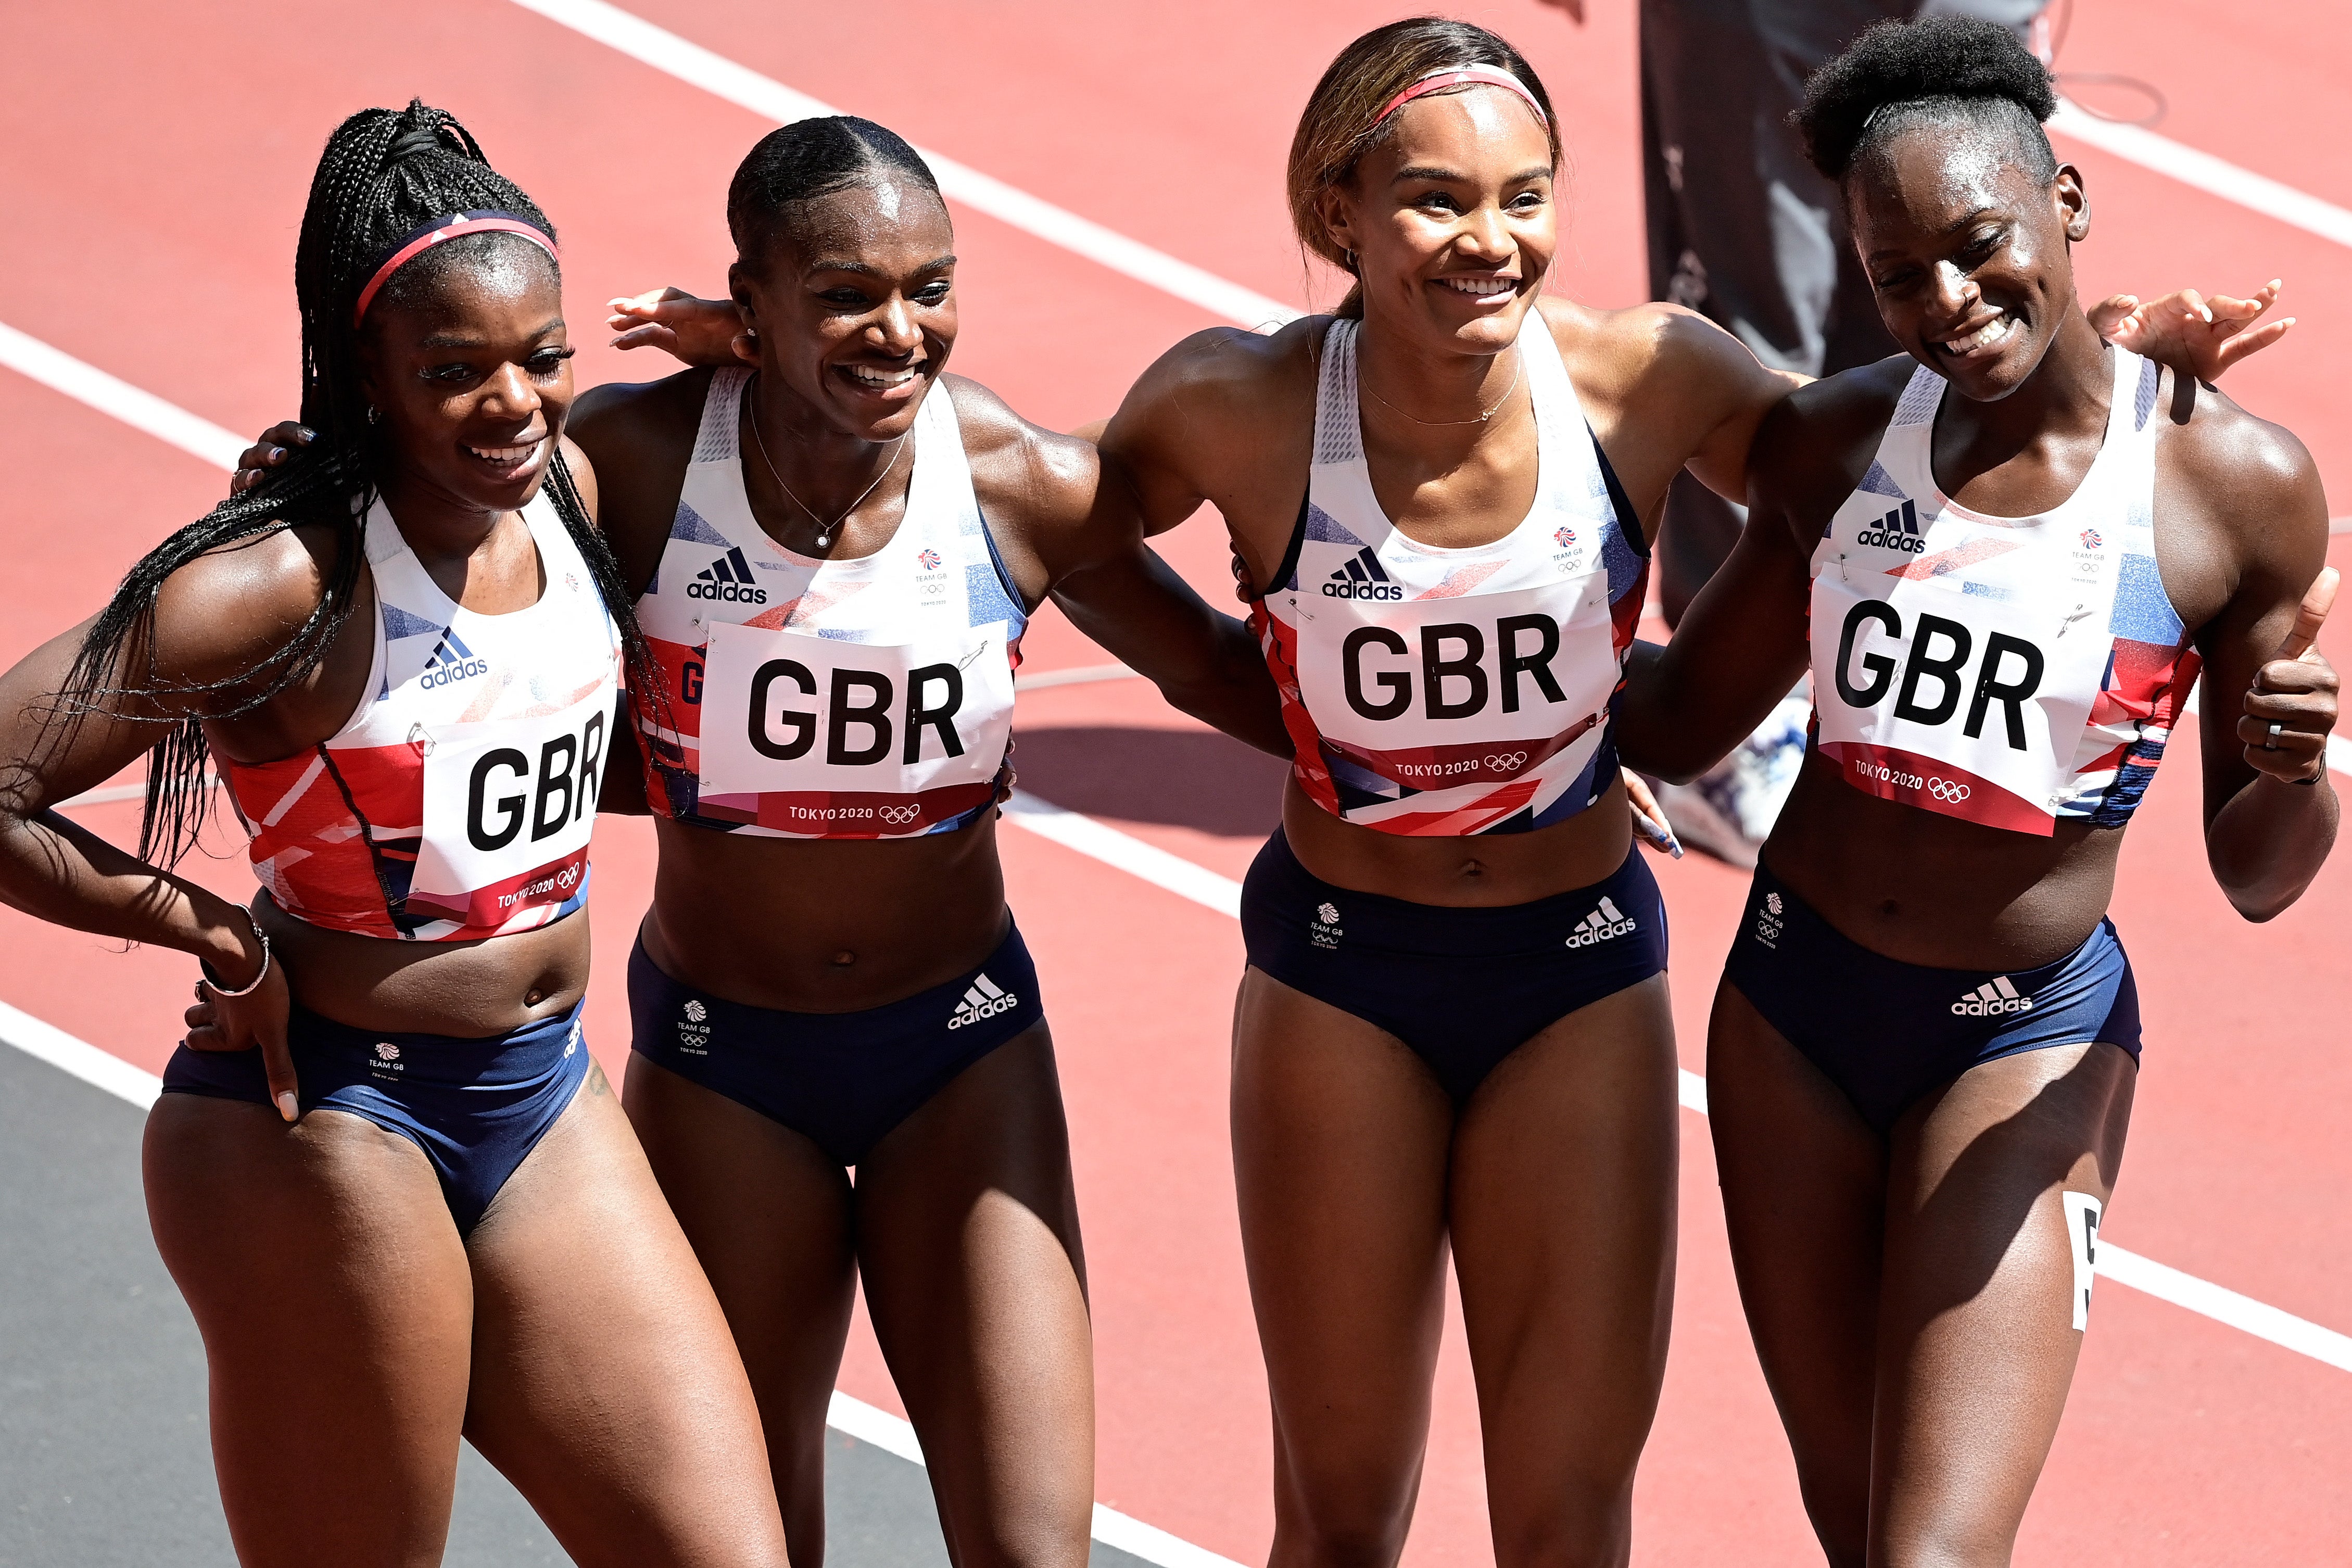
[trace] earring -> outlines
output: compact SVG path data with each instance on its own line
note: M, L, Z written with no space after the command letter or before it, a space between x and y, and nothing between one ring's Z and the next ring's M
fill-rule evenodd
M372 426L380 424L382 416L379 410L371 404L365 409L365 421Z

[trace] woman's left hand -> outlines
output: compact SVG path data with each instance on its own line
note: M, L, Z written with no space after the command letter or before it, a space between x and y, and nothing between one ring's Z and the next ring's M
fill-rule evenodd
M1684 852L1669 821L1644 778L1630 768L1621 768L1637 836L1653 849L1681 859Z
M2248 764L2260 773L2300 784L2324 776L2328 765L2326 749L2338 715L2338 677L2314 644L2336 596L2340 574L2333 567L2322 570L2302 601L2293 627L2275 658L2260 668L2244 700L2244 713L2236 726Z
M689 365L724 368L739 363L757 365L756 336L744 324L732 300L704 300L672 287L608 301L608 328L616 333L610 346L625 350L651 346L662 349Z
M2275 303L2284 285L2274 279L2251 298L2204 297L2193 289L2145 303L2130 294L2115 295L2086 312L2095 330L2111 342L2210 384L2238 361L2278 342L2295 323L2295 318L2286 317L2252 326Z

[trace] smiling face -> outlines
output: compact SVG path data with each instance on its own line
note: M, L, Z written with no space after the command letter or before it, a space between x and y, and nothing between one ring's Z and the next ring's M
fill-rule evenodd
M757 331L761 375L805 404L808 417L844 435L869 441L892 440L910 429L924 394L942 371L957 332L952 226L940 196L919 184L886 173L871 181L800 203L769 226L764 253L756 268L739 260L730 270L730 289Z
M1324 193L1322 216L1336 244L1355 253L1366 318L1437 346L1486 354L1499 353L1514 342L1556 252L1559 231L1549 139L1527 105L1505 89L1480 87L1418 99L1395 113L1387 137L1361 159L1350 182Z
M2005 151L2000 138L1964 123L1927 124L1902 132L1859 162L1846 180L1847 213L1885 323L1898 343L1972 400L1995 402L2030 379L2070 315L2078 313L2069 245L2088 234L2089 210L2077 170L2063 164L2046 186Z
M480 255L452 258L415 285L381 297L369 310L361 340L363 389L382 417L382 429L402 480L422 486L463 510L499 513L518 510L537 490L574 395L557 275L551 258L522 240L499 239Z

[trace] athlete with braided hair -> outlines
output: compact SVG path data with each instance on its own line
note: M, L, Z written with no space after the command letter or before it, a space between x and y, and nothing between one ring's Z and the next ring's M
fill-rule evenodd
M206 1341L216 1475L241 1562L414 1564L439 1560L462 1434L513 1480L582 1564L784 1564L751 1392L716 1302L578 1028L589 963L586 849L624 666L642 686L655 668L595 521L594 475L562 434L572 397L553 228L449 115L415 104L354 114L328 140L305 211L296 259L310 449L142 558L102 612L0 676L0 898L55 923L189 952L204 973L147 1130L143 1163L153 1233ZM261 891L242 910L172 871L205 820L212 763L247 830ZM148 805L135 858L49 809L146 755Z
M2294 903L2329 854L2339 816L2325 753L2337 714L2337 677L2312 645L2335 594L2321 483L2302 444L2210 389L2101 340L2076 303L2072 253L2092 226L2083 172L2057 161L2041 125L2056 108L2047 71L2000 26L1941 18L1877 26L1810 81L1800 126L1821 172L1836 182L1883 321L1904 354L1803 387L1759 429L1748 477L1749 525L1654 668L1639 659L1621 710L1626 747L1672 776L1689 776L1728 748L1811 661L1815 716L1808 761L1763 851L1709 1026L1709 1115L1736 1268L1754 1339L1790 1441L1809 1515L1832 1563L2005 1563L2056 1429L2087 1323L2099 1222L2121 1163L2141 1047L2140 1000L2108 910L2123 835L2198 688L2206 851L2217 882L2246 920L2269 921Z

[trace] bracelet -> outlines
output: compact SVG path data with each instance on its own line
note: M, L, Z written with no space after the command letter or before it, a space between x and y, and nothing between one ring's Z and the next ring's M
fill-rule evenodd
M2315 787L2324 776L2326 770L2324 766L2320 772L2308 778L2290 782L2299 787Z
M262 957L261 966L253 980L242 988L235 989L225 986L208 962L200 963L205 982L217 997L235 998L249 995L258 989L268 973L271 963L271 944L248 909L240 908L240 912L244 913L254 936L261 948Z

